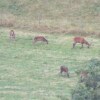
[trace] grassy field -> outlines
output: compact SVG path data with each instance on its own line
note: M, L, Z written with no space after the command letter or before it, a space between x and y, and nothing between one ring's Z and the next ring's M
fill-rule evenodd
M16 41L10 41L8 35L9 29L0 28L0 100L71 100L71 91L75 86L77 82L77 76L75 73L76 70L83 67L86 61L91 59L92 58L99 58L100 60L100 39L98 39L94 37L86 37L87 40L92 43L92 45L90 49L89 49L85 47L82 49L80 49L80 45L79 45L74 49L72 49L72 38L75 36L63 34L63 35L37 33L33 32L29 32L25 31L15 30L17 36ZM48 39L49 43L48 45L44 43L36 43L34 46L32 43L32 39L36 34L43 35ZM68 78L59 74L59 69L61 65L65 65L68 66L70 73L70 78Z
M99 29L100 23L100 0L62 0L16 0L2 0L0 3L0 26L8 27L12 27L17 28L31 30L40 32L55 33L68 33L68 31L73 30L81 30L86 32L84 33L91 33L95 32L96 34L100 34L100 27Z

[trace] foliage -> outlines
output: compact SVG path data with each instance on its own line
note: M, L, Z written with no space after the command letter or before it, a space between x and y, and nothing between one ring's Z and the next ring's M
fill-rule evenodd
M78 83L78 87L73 90L72 93L72 100L99 100L100 94L99 94L96 92L100 90L100 60L98 59L92 59L88 62L87 67L89 73L86 79L84 79L83 83Z
M83 84L81 85L75 86L77 87L73 90L72 95L72 100L91 100L92 97L93 99L92 93L90 93L94 91L88 90Z

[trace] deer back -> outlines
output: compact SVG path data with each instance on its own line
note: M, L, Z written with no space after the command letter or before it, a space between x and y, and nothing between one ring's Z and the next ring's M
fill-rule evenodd
M75 43L84 43L84 38L80 37L75 37L74 40Z
M61 74L63 72L68 72L68 68L64 66L61 66L60 69Z
M36 36L34 39L34 41L42 41L47 43L48 45L48 40L46 39L44 38L46 37L40 36Z

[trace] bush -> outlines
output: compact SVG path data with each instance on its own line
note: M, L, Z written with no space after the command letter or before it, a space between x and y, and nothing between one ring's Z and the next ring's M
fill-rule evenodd
M86 85L80 85L76 86L77 87L73 90L72 95L72 100L91 100L93 97L92 92L94 92L89 90L84 86Z
M89 61L88 62L86 66L86 70L87 69L89 73L88 76L84 79L85 80L81 82L83 83L78 83L78 86L73 90L72 91L72 100L99 100L100 94L99 95L100 91L100 85L99 87L100 83L100 60L96 59L92 59Z

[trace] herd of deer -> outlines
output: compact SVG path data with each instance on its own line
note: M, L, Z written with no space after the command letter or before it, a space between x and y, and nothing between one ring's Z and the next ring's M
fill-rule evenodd
M82 37L74 37L73 42L74 40L73 47L74 48L78 42L79 43L83 46L81 47L82 49L84 44L88 46L88 49L90 47L90 43L89 43ZM41 41L47 43L48 45L48 40L43 36L36 36L33 41L33 44L37 42L37 41ZM10 40L15 40L16 37L15 34L14 30L11 30L9 34L10 36Z
M90 43L89 43L82 37L74 37L73 42L74 42L73 45L73 49L75 47L77 43L79 43L83 46L81 47L82 49L84 44L87 45L88 49L90 47ZM33 40L33 44L39 41L44 42L48 44L48 40L43 36L36 36ZM69 74L68 67L64 66L62 66L61 65L60 70L61 75L62 73L66 73L69 78ZM15 40L16 36L14 30L11 30L9 34L10 36L10 40ZM88 75L88 73L83 71L79 73L81 74L80 75L81 79L82 79Z

